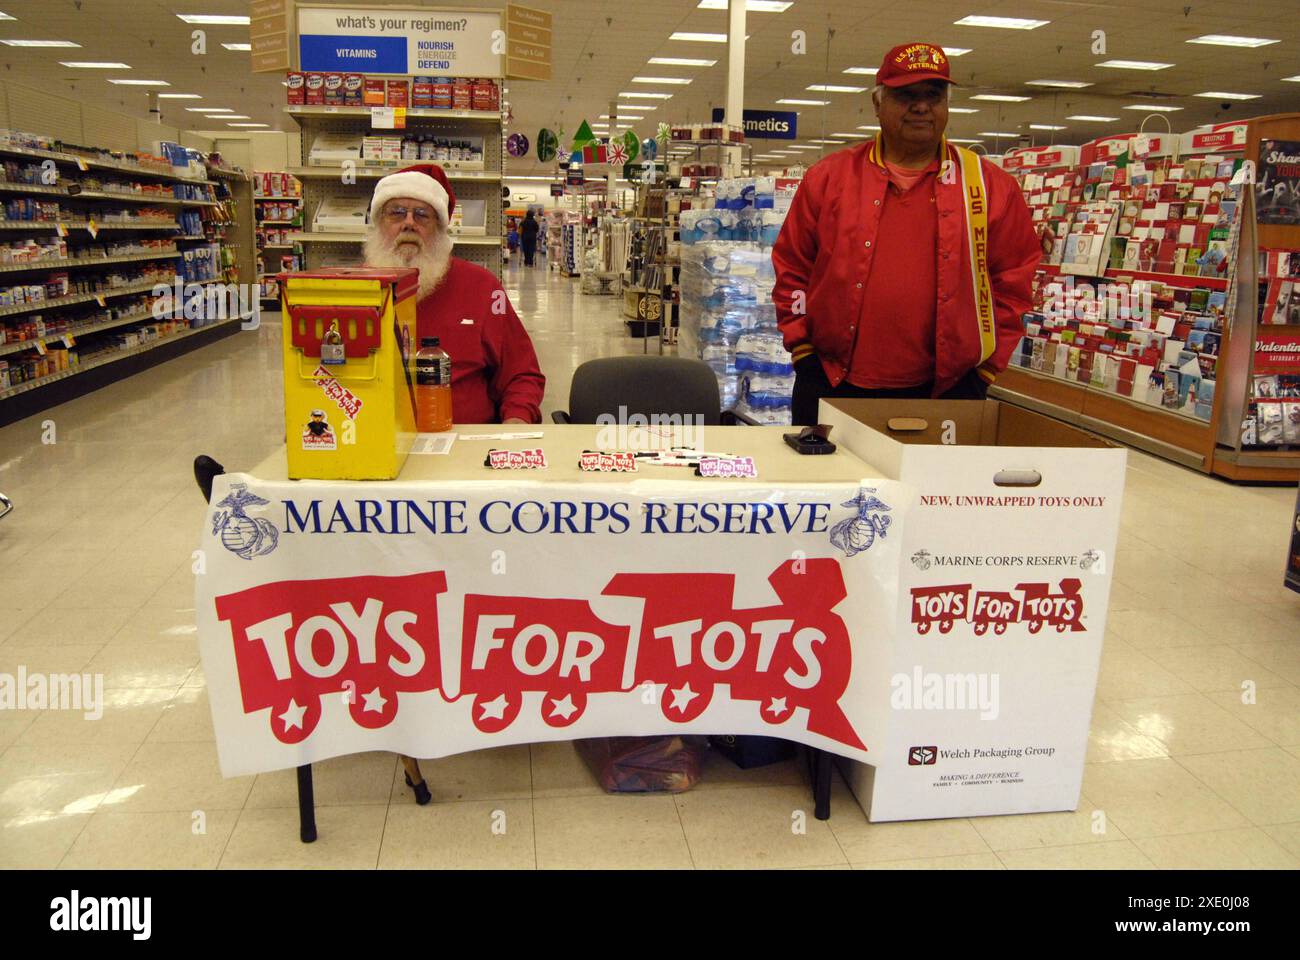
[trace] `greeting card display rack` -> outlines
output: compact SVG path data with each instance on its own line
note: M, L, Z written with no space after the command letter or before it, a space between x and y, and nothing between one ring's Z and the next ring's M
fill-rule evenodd
M1035 281L1035 309L1024 316L1025 336L991 394L1194 468L1231 479L1292 481L1300 477L1300 454L1287 450L1255 451L1243 445L1242 425L1248 409L1257 315L1255 205L1249 169L1241 171L1243 160L1257 156L1260 119L1176 135L1111 137L1078 147L1033 148L1004 157L1004 166L1020 180L1042 242L1044 256Z

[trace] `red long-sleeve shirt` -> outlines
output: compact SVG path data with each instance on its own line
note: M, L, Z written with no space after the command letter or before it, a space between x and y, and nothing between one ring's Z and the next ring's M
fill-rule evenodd
M441 345L451 358L453 419L456 424L494 423L515 417L534 424L541 421L540 407L546 385L533 345L499 281L490 271L453 256L447 275L433 292L419 302L417 309L417 337L439 336Z

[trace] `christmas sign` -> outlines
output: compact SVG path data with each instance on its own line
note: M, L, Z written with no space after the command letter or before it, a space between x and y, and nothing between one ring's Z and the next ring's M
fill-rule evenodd
M888 638L898 609L899 531L910 509L910 489L893 481L761 485L741 479L714 482L613 479L599 484L511 479L437 484L273 482L232 473L216 478L202 546L206 569L197 579L197 622L222 771L226 777L275 770L351 753L379 750L430 758L506 744L603 736L714 732L780 736L864 761L882 743L888 714Z

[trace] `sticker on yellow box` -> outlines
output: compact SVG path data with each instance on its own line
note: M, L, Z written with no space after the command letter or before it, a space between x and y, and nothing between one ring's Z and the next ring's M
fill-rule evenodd
M302 435L302 445L304 450L332 451L337 449L337 443L335 435L327 420L324 410L320 409L311 410L310 418Z
M351 419L355 420L363 404L362 400L344 386L323 366L318 366L314 374L317 383L328 397L336 402L345 415Z

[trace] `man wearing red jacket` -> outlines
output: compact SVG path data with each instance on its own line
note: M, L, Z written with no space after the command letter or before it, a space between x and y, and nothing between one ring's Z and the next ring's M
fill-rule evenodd
M452 256L453 242L446 229L456 201L445 172L436 164L421 164L403 169L378 180L372 200L364 253L367 267L416 267L419 271L417 337L438 337L452 361L452 412L455 423L538 423L545 384L531 341L497 278L488 270Z
M776 276L773 297L785 343L795 362L793 421L799 425L815 425L821 397L908 397L983 398L992 379L1005 368L1022 332L1021 315L1031 307L1031 282L1042 252L1017 182L993 164L945 140L950 63L940 47L913 42L890 50L877 74L872 97L882 132L873 140L829 156L810 169L798 189L772 255Z

